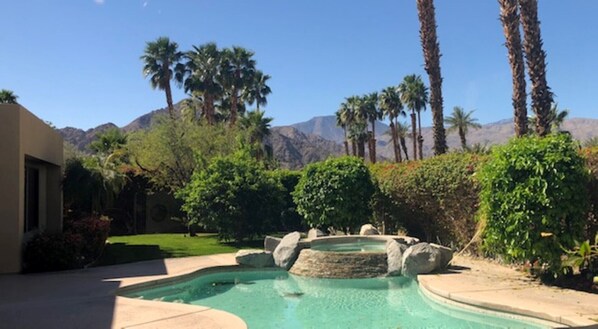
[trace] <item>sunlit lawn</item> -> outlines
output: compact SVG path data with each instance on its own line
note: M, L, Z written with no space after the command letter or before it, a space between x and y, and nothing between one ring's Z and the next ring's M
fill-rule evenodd
M102 255L95 265L100 266L118 264L147 260L177 257L182 257L208 255L222 253L231 253L242 249L263 247L263 240L249 242L238 245L231 243L227 243L219 242L215 234L200 234L195 237L191 237L178 233L173 234L149 234L125 236L113 236L108 238L107 244Z

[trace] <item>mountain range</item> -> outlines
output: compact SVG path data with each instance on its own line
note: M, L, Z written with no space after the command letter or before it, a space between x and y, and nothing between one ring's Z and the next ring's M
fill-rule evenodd
M310 163L323 160L331 156L343 155L344 151L342 144L344 137L343 129L336 125L336 119L334 115L315 117L307 121L285 126L272 127L270 136L267 141L272 147L274 156L283 168L298 169ZM154 117L161 114L166 114L166 109L158 109L142 115L123 127L118 127L112 123L103 124L91 129L85 130L72 127L66 127L59 130L65 141L72 144L81 151L87 151L89 143L94 139L97 134L111 128L119 128L126 132L149 128ZM484 125L479 129L470 129L467 138L468 144L492 145L504 143L514 135L512 118ZM573 118L564 121L562 129L571 133L574 138L582 141L598 136L598 119ZM382 122L376 122L376 132L378 155L382 159L393 159L394 155L388 134L389 126ZM432 127L422 127L423 144L424 156L430 156L432 152ZM457 133L447 134L447 143L450 149L459 149L461 145ZM408 154L412 158L411 140L407 139ZM175 110L180 110L180 103L175 105Z

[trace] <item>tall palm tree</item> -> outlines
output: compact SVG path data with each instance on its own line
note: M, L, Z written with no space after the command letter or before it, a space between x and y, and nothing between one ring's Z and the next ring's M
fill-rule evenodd
M370 161L372 163L376 163L376 136L375 127L376 121L382 119L382 112L379 107L378 92L373 92L363 97L363 102L364 110L366 111L367 119L370 123L372 128L371 133L368 141Z
M171 118L175 118L170 81L175 78L175 71L183 56L182 52L178 51L178 43L170 41L169 37L160 37L155 41L146 43L146 47L143 54L140 58L144 62L143 71L144 77L150 77L150 82L153 89L159 89L165 91L169 114Z
M512 101L514 113L514 117L515 133L518 138L527 134L527 111L525 71L521 41L520 30L520 20L518 10L518 0L499 0L500 10L500 19L502 23L508 52L509 61L512 73L512 78L513 90Z
M341 103L340 108L336 111L335 116L336 114L336 124L343 129L344 135L344 142L345 151L347 156L350 155L349 150L348 136L347 132L348 126L348 117L349 117L348 113L350 109L347 104L345 102Z
M364 105L364 97L352 96L346 99L347 104L351 110L351 125L349 129L349 137L356 146L357 152L357 156L365 160L365 143L368 139L367 127L368 115L367 109Z
M467 112L461 107L455 106L451 115L445 119L449 125L448 132L450 133L456 131L458 132L460 139L462 148L464 151L467 150L466 136L468 132L469 128L473 128L477 129L481 128L481 124L477 123L477 119L471 117L474 111Z
M404 153L405 157L406 160L409 161L409 157L406 144L406 138L409 132L409 125L406 123L397 122L396 121L395 126L397 137L399 139L400 145Z
M413 159L418 160L417 152L418 146L418 140L419 142L419 155L420 159L423 159L423 138L421 135L421 123L419 126L419 134L417 130L417 123L416 119L417 115L425 106L428 101L428 91L420 76L414 74L412 75L405 76L398 89L400 94L401 100L405 106L411 110L411 122L413 146Z
M267 105L267 97L271 92L271 88L266 84L271 77L258 70L253 74L253 80L249 83L244 92L244 98L251 106L255 103L258 110L259 110L261 105Z
M240 92L242 91L253 83L256 63L253 57L254 53L242 47L235 46L230 49L225 49L223 53L225 72L224 76L226 77L225 81L230 93L230 125L234 126L237 120L239 99L241 98Z
M265 111L256 110L247 112L245 116L241 118L240 122L241 126L246 130L248 135L250 144L256 147L255 152L256 160L261 161L266 153L264 141L271 133L271 122L274 118L265 117Z
M552 94L546 80L546 64L545 62L546 54L542 47L543 43L541 38L540 27L540 23L538 19L537 0L519 0L522 27L524 32L524 48L526 55L526 59L530 80L532 85L531 92L532 109L535 114L537 119L535 128L538 135L544 136L550 132L550 125L548 118L552 102L553 102Z
M215 102L220 99L224 91L222 72L222 54L215 43L209 43L199 46L193 46L193 50L189 51L186 55L187 61L185 64L185 73L179 75L186 77L184 84L185 92L198 94L202 96L202 111L207 120L208 124L214 124L216 120L215 106Z
M565 120L569 114L569 110L567 109L560 110L558 107L558 103L553 103L548 114L546 119L548 124L551 128L551 131L556 132L562 132L561 127ZM529 118L529 130L533 131L537 124L538 118L534 115Z
M18 96L14 94L14 92L10 90L5 89L1 89L3 90L0 90L0 104L17 104L17 102Z
M392 141L393 145L393 149L395 158L395 162L401 162L402 158L398 142L398 138L396 129L397 121L398 116L406 116L399 94L396 87L392 86L384 89L380 96L380 106L384 116L388 116L390 122L391 136Z
M446 138L444 125L443 112L442 81L440 65L440 53L436 30L435 10L433 0L417 0L418 15L420 23L420 35L425 62L425 69L428 74L430 83L430 103L433 119L434 155L444 154L447 150ZM420 149L420 157L422 156Z

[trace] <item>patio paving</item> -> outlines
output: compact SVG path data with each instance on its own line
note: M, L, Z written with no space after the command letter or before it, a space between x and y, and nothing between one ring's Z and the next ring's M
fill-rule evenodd
M86 329L103 328L197 328L211 329L246 328L245 323L235 315L210 308L182 304L157 302L119 297L115 295L118 288L194 272L200 269L215 266L231 265L235 263L233 254L216 255L160 260L63 272L21 275L0 275L0 328L82 328ZM434 294L457 302L525 315L529 315L570 325L583 326L598 326L598 295L542 286L513 269L485 261L457 256L452 264L457 265L447 273L418 276L421 287Z

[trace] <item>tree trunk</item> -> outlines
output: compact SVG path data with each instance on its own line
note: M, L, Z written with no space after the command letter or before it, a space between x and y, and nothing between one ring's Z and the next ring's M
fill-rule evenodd
M466 137L465 133L463 129L464 128L459 127L458 132L460 139L463 152L467 150Z
M356 141L354 140L351 141L352 150L352 154L353 156L357 156L357 148Z
M417 129L416 116L415 111L412 111L411 115L412 127L412 131L413 151L413 159L415 160L419 159L417 157Z
M396 132L396 128L394 124L392 117L390 125L393 147L394 154L395 158L395 162L401 162L401 158L400 149L398 149Z
M238 117L237 108L238 98L237 91L238 93L236 86L233 86L232 90L230 116L230 121L229 123L230 127L234 127L236 125L237 115Z
M346 155L349 156L349 145L347 137L347 132L346 127L343 127L344 135L344 144Z
M420 160L423 160L423 137L421 134L421 115L420 111L417 112L418 128L418 148L419 156Z
M166 99L167 101L168 112L171 119L175 119L174 107L173 105L171 87L169 81L165 86Z
M409 157L406 144L405 138L401 137L400 139L400 143L402 147L403 151L404 152L406 161L409 161Z
M365 141L361 140L359 140L358 143L357 148L358 146L358 157L359 157L365 160Z
M376 144L375 125L375 121L376 120L372 121L372 134L370 140L371 146L370 155L370 159L371 163L376 163Z
M512 79L513 89L512 102L514 113L514 123L515 133L517 137L521 137L527 134L528 125L527 120L526 88L525 71L519 26L520 22L517 5L517 0L499 0L500 7L501 11L500 16L506 41L505 45L507 46L509 61L512 73Z
M538 17L537 14L537 0L519 0L521 18L524 34L524 46L530 80L532 84L531 93L532 109L536 116L536 131L539 136L546 136L550 131L550 125L549 118L552 101L552 94L546 80L546 65L545 60L546 54L543 50Z
M447 152L446 134L444 126L442 88L442 78L440 68L440 54L436 31L435 10L433 0L417 0L418 13L420 24L420 35L425 62L425 68L430 80L430 106L433 116L434 154L437 155Z

